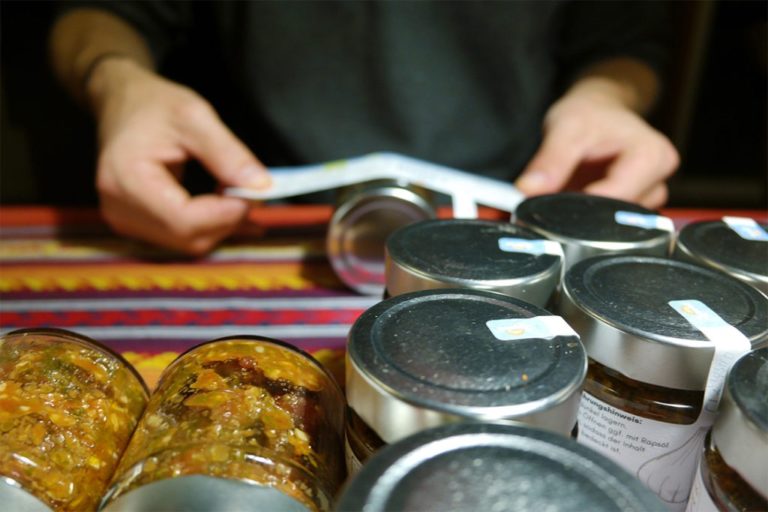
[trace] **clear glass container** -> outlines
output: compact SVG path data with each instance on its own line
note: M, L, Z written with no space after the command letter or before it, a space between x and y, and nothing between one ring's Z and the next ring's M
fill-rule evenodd
M0 488L0 499L3 510L16 510L23 507L13 496L22 496L21 489L52 509L59 511L95 511L148 399L148 391L142 379L132 366L116 353L92 340L72 332L52 329L30 329L12 332L0 337ZM6 494L7 486L16 487Z
M265 509L295 510L275 503L285 503L284 495L309 510L327 510L345 475L342 444L344 405L342 392L333 377L312 357L287 344L261 337L239 336L217 340L200 345L181 355L164 372L120 464L105 503L106 508L120 510L120 500L140 500L142 491L148 484L175 485L172 480L195 476L200 477L192 492L207 495L219 488L222 479L247 483L240 490ZM225 495L215 506L221 508L230 505ZM167 505L181 507L183 502Z

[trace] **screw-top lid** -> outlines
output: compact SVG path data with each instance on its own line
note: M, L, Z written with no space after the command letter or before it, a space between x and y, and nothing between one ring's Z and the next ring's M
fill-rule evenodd
M562 265L562 250L558 243L548 240L525 228L507 223L483 220L435 219L411 224L394 232L386 243L386 272L387 290L391 296L418 290L441 288L468 288L495 291L544 307L559 282Z
M674 228L670 220L660 216L653 211L636 204L610 198L580 193L559 193L531 197L522 202L516 209L514 216L516 223L529 228L545 237L563 243L567 268L586 257L609 253L626 253L665 256L669 253Z
M756 289L723 273L681 261L644 256L595 256L577 263L564 276L560 312L581 336L588 353L592 359L635 380L675 389L704 390L714 351L714 343L669 305L674 300L697 300L709 307L720 318L740 331L755 347L768 340L768 299Z
M359 293L381 296L384 290L385 279L384 264L386 239L393 232L404 225L434 217L434 210L427 200L415 191L392 182L387 181L367 183L350 191L335 211L329 223L326 241L327 253L333 268L339 278L348 286Z
M663 503L626 471L596 452L562 436L535 429L506 425L497 425L469 422L443 426L421 432L382 449L369 460L343 490L336 507L337 511L439 510L445 512L474 510L479 511L541 511L545 510L572 511L665 511Z
M768 242L760 240L749 239L740 235L730 226L725 221L701 221L688 224L681 229L675 244L674 257L721 270L756 287L765 293L768 293Z
M218 510L225 510L229 512L245 512L259 510L274 512L307 512L309 509L297 500L274 488L238 480L197 475L165 479L147 484L130 491L113 501L108 502L102 510L106 512L127 512L157 510L175 510L189 512L206 512Z
M741 357L730 370L718 416L713 428L713 440L725 462L734 469L758 492L768 498L768 472L766 468L766 454L768 454L768 347L755 350Z
M586 354L576 334L560 319L562 326L548 328L542 319L538 327L534 318L552 318L551 313L525 302L496 293L470 290L447 289L412 292L383 301L364 312L354 324L349 334L347 376L347 396L350 407L385 441L390 442L427 427L462 418L521 421L568 434L574 425L579 393L586 371Z

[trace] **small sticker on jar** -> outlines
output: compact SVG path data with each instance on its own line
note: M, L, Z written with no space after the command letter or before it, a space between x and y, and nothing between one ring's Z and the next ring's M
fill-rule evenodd
M673 232L675 231L674 224L670 218L662 216L650 214L643 214L635 212L623 211L616 211L614 217L616 222L619 224L638 227L646 229L658 229Z
M498 246L501 251L508 252L524 253L534 255L548 254L562 257L563 253L561 245L557 242L551 240L535 239L535 240L511 237L503 237L498 239Z
M735 232L744 239L752 241L768 241L768 232L759 225L754 219L741 217L724 216L722 220Z
M499 340L506 341L528 339L549 339L559 336L573 336L578 337L578 335L562 317L556 316L540 316L531 318L489 320L485 323L493 335Z
M711 424L717 411L728 371L736 360L751 349L751 343L748 338L735 327L728 323L714 311L701 301L695 300L675 300L667 303L694 327L704 334L707 339L714 343L715 349L705 387L702 411L697 423Z

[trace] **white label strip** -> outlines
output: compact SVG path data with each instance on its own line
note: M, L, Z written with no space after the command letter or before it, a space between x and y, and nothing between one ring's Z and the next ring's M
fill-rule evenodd
M535 240L511 237L501 237L498 241L499 250L506 252L527 253L525 254L538 255L545 254L559 256L563 259L564 255L561 244L552 240L537 239Z
M675 230L673 221L667 217L656 215L625 211L616 211L614 217L616 222L623 225L634 226L646 229L657 229L674 232Z
M370 155L317 165L271 168L272 186L264 190L231 187L224 190L227 195L253 200L264 200L288 197L331 189L379 179L392 179L423 187L452 197L455 211L461 216L472 210L468 203L481 204L512 213L524 198L523 194L512 184L408 157L392 153L375 153Z
M535 338L540 339L549 339L559 336L573 336L578 337L578 335L562 317L556 316L540 316L531 318L490 320L485 323L495 337L500 340L505 341L529 339Z
M759 225L754 219L741 217L724 216L722 220L735 232L744 239L752 241L768 241L768 232Z
M709 372L704 393L704 406L697 422L711 424L714 420L728 372L736 360L751 349L751 344L747 337L737 329L725 321L705 304L697 300L677 300L667 302L673 308L693 326L704 334L714 345L715 350Z

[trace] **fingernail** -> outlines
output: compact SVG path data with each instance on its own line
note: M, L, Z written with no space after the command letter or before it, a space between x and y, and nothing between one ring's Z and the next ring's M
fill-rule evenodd
M534 191L546 186L549 180L548 175L542 171L530 171L519 178L516 183L519 188Z
M271 183L271 179L268 173L265 169L255 165L250 165L241 170L239 183L244 187L251 188L267 188Z

